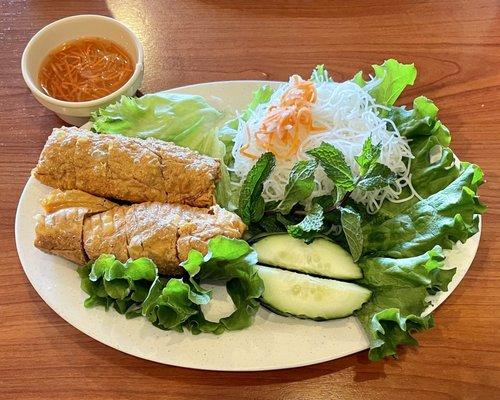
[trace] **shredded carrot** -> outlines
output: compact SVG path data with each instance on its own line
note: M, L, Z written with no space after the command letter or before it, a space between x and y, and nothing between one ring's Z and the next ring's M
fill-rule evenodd
M293 75L290 80L290 86L283 94L278 105L270 106L265 117L261 123L259 129L255 134L255 143L262 150L272 152L278 159L288 159L296 154L302 141L309 135L318 133L324 131L325 128L321 126L314 126L313 121L311 108L317 99L316 89L313 82L303 80L299 75ZM252 159L258 159L256 155L248 152L249 145L247 144L240 148L240 153L245 156ZM247 127L247 143L250 143L250 133Z

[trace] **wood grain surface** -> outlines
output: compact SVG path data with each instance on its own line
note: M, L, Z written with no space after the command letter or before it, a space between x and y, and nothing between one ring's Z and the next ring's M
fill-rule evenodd
M496 1L434 1L244 2L210 0L169 2L149 1L1 1L0 58L0 399L133 399L142 398L185 399L357 399L361 398L464 399L500 399L500 250L497 231L500 227L500 146L499 142L500 98L500 3ZM416 64L420 75L415 86L406 92L403 103L422 93L435 100L441 110L441 117L453 133L453 148L461 159L475 162L485 170L487 181L480 193L489 209L484 221L480 249L470 271L455 292L435 313L437 327L419 335L420 348L402 350L400 358L370 364L366 352L310 367L262 373L215 373L165 366L135 358L105 346L84 335L58 317L39 297L25 277L18 259L14 239L14 218L19 196L51 128L63 124L55 115L38 104L27 90L20 72L20 57L29 38L43 26L59 18L86 13L110 15L129 25L144 43L146 68L143 92L208 81L240 79L286 79L292 72L307 75L316 63L324 63L339 81L389 57Z

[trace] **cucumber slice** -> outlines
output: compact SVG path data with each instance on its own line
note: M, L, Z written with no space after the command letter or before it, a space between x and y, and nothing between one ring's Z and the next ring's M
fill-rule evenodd
M302 240L294 238L287 234L269 235L268 236L254 243L253 247L257 253L259 262L267 265L276 266L286 269L333 278L348 280L362 278L362 272L358 265L353 261L351 255L340 246L334 243L322 238L315 239L311 244L307 244Z
M316 320L326 320L345 317L352 315L354 311L358 309L370 298L371 291L356 284L311 276L299 273L258 265L258 273L264 283L265 288L261 300L265 306L282 315L287 315Z

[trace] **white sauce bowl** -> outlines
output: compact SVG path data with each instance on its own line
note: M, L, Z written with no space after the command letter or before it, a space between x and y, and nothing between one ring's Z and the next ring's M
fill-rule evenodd
M137 37L130 29L120 22L112 18L98 15L78 15L56 21L46 26L33 36L27 45L23 53L21 62L22 74L27 85L38 102L54 112L67 123L80 126L88 120L91 112L116 101L123 95L133 96L143 81L143 67L144 57L142 45ZM90 101L76 102L59 100L49 96L43 92L38 80L39 69L45 58L49 53L63 43L83 37L97 37L110 40L122 46L129 54L135 63L134 73L124 85L114 92L104 97Z

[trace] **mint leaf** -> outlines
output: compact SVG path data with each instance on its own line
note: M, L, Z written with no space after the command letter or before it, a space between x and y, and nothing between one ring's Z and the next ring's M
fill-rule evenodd
M277 207L277 211L278 211L284 214L288 214L296 203L306 199L311 195L315 187L314 175L317 165L316 160L304 160L296 163L293 167L290 173L288 182L285 188L284 198Z
M312 208L308 214L304 218L300 223L293 225L288 225L287 228L288 233L293 237L302 239L308 243L312 241L321 231L323 228L323 208L318 204L314 204Z
M362 151L359 156L355 156L354 158L359 166L360 175L364 175L369 169L372 165L378 161L381 153L381 147L382 149L381 143L376 144L378 145L373 145L371 136L364 141Z
M286 229L282 223L277 220L277 216L278 215L274 214L272 215L264 216L259 223L260 227L264 230L264 232L270 233L287 231L286 230Z
M262 197L263 183L269 176L275 165L275 156L269 152L263 154L257 161L247 175L243 183L240 193L238 210L237 211L238 215L242 218L243 222L248 225L252 222L256 222L260 220L264 213L265 205Z
M362 76L362 71L358 72L351 80L360 86L365 88L375 100L379 104L389 106L393 105L407 85L413 85L416 78L417 72L414 64L406 64L400 63L396 60L392 59L388 59L381 65L372 65L375 75L370 81L365 81ZM386 115L386 111L382 109L381 114Z
M349 166L346 162L343 153L332 145L324 142L319 147L307 151L308 154L317 159L327 175L337 187L349 191L353 190L355 187L352 172Z
M376 163L371 165L369 169L364 176L363 175L357 183L357 187L365 191L383 188L395 182L397 178L397 175L389 169L385 164Z
M350 252L352 257L355 262L359 259L362 253L363 247L363 236L361 228L361 216L356 211L349 207L340 207L341 217L341 222L342 228L347 240L349 247Z
M316 66L311 75L310 80L319 83L327 82L331 82L332 80L329 76L328 72L325 68L324 64L321 64Z
M217 203L232 211L237 208L239 186L235 183L239 180L231 169L234 163L232 152L234 145L234 139L237 134L240 121L247 121L257 107L261 104L268 102L274 91L270 86L264 85L254 92L251 103L246 108L241 115L228 121L218 129L216 130L216 136L223 145L223 150L222 155L211 155L216 158L222 159L221 168L221 178L217 185L215 194Z

